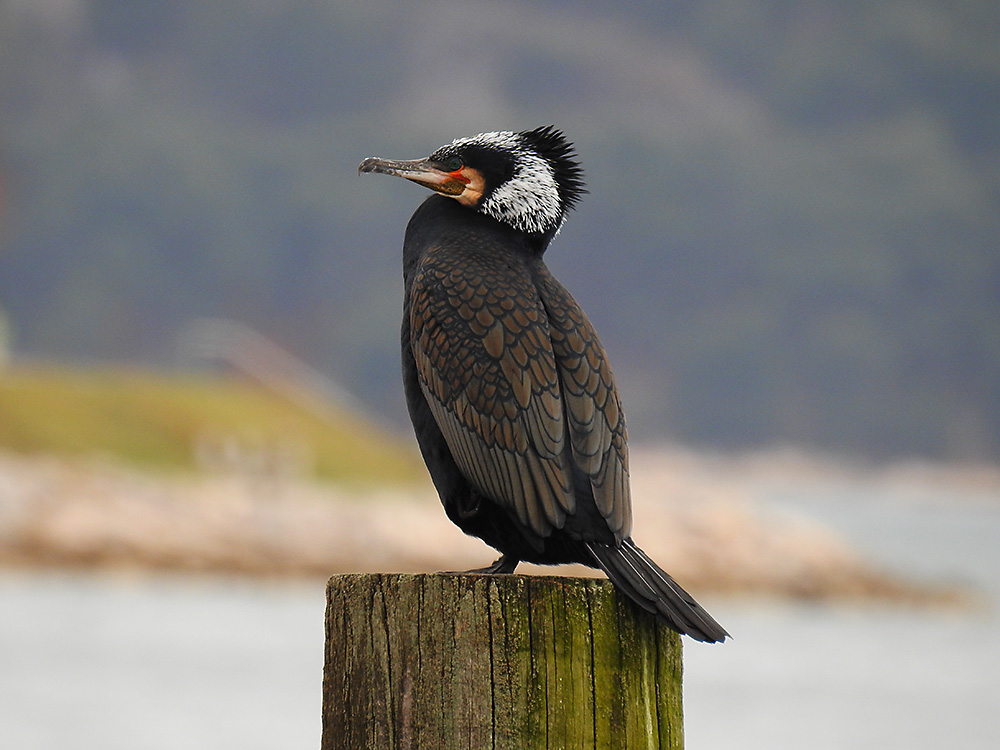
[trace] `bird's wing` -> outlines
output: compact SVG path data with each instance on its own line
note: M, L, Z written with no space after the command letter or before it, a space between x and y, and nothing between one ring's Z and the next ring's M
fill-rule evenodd
M411 286L408 312L411 331L411 345L421 387L455 460L465 475L481 493L515 512L521 523L543 537L564 525L566 516L576 509L559 376L544 307L526 269L519 262L506 263L490 253L463 252L460 260L440 246L426 252Z
M568 422L574 462L588 477L598 509L619 541L630 536L632 521L626 427L618 393L605 351L592 325L580 307L569 293L541 264L535 273L535 282L547 313L551 339L563 388L563 399Z

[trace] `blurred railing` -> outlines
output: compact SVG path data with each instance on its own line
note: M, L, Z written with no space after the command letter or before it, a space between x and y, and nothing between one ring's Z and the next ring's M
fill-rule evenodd
M359 400L332 379L290 353L268 338L243 323L227 319L202 318L194 320L177 338L177 361L183 369L201 369L206 361L225 364L315 414L326 417L347 411L365 420L388 428L384 420L375 415Z

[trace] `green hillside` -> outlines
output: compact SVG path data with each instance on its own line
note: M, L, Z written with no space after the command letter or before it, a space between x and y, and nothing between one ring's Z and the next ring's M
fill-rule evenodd
M15 356L74 362L135 362L153 368L171 365L178 337L197 318L221 318L249 325L398 424L405 421L399 384L400 247L407 220L427 192L401 181L358 178L357 165L365 156L419 157L457 136L555 123L577 144L590 191L546 255L546 262L588 313L611 357L633 435L727 448L795 444L874 458L918 456L975 460L1000 458L1000 34L1000 3L990 0L894 2L663 2L390 0L284 0L265 4L233 0L66 0L0 3L0 309L9 321L8 345Z
M21 452L72 455L102 455L159 468L198 469L207 463L270 472L293 469L327 479L349 482L409 482L421 476L419 457L403 437L387 434L358 417L331 409L328 416L315 414L246 380L204 375L169 375L139 370L104 369L78 370L49 366L11 368L0 372L0 448Z

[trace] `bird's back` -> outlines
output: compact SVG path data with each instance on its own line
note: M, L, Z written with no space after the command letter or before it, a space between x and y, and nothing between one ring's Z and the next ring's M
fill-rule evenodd
M470 221L469 212L454 212L433 197L415 214L407 234L407 308L404 313L407 341L419 389L408 388L409 398L424 398L460 472L480 494L513 514L519 523L542 541L563 531L578 540L619 540L629 535L631 521L624 419L604 349L579 306L547 270L539 257L502 226L488 219Z

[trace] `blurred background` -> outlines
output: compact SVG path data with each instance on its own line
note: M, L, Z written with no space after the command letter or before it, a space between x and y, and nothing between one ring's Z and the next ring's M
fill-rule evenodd
M429 570L486 564L492 552L446 524L411 444L399 382L400 250L405 221L425 194L413 184L356 176L363 156L418 158L460 135L556 124L576 143L591 190L546 255L550 267L587 310L613 360L633 439L637 541L706 601L737 639L721 648L687 648L687 747L997 747L995 706L1000 697L1000 544L1000 6L987 0L883 2L661 2L385 0L2 0L0 13L0 744L12 747L298 747L318 744L324 575L353 570Z

